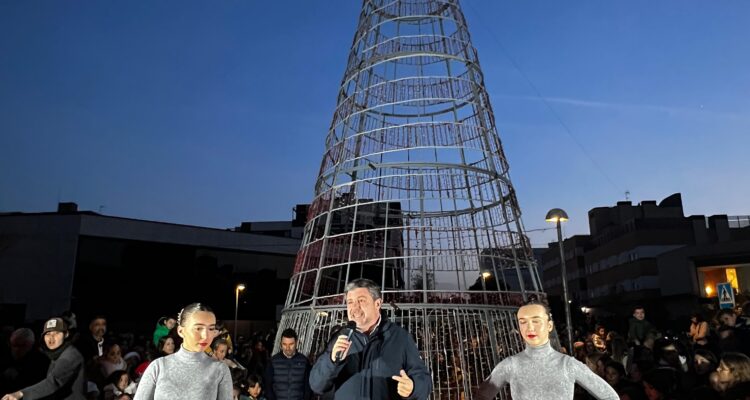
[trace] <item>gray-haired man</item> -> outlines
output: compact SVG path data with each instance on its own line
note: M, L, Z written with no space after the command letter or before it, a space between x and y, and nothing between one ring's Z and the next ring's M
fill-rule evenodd
M348 319L357 323L350 341L344 333L328 344L327 351L317 359L310 376L310 385L314 392L321 394L334 390L334 399L426 399L431 390L431 377L410 334L402 328L392 323L379 313L382 303L380 289L372 280L358 279L349 283L345 288Z

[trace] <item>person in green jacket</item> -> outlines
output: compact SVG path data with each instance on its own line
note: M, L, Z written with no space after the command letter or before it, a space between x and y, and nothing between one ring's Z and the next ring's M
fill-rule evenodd
M645 309L641 306L634 307L633 316L629 321L628 337L628 341L637 345L642 345L648 332L655 330L655 327L650 322L645 319Z
M156 328L153 334L153 342L154 346L157 346L161 338L168 335L170 331L174 328L176 323L176 319L172 317L161 317L157 323Z

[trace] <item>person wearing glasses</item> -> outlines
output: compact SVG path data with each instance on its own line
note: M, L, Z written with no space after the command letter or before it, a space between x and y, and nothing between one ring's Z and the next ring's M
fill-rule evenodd
M716 371L718 374L718 380L721 384L721 387L725 388L722 398L732 400L750 398L750 358L744 354L733 352L725 352L722 356Z

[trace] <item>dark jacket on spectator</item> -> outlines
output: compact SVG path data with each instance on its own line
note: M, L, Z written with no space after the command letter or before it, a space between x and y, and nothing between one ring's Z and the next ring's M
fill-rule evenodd
M642 345L647 333L650 331L655 329L651 323L646 320L639 320L633 317L631 317L629 321L628 338L627 336L628 341L633 342L637 341L638 344Z
M334 399L360 399L365 400L400 399L397 390L397 382L391 376L398 376L402 368L414 383L412 394L406 399L426 399L431 392L432 383L430 374L420 356L415 343L408 332L389 321L383 316L379 325L369 336L357 331L352 336L352 343L347 356L342 362L334 363L331 359L331 353L336 337L329 343L325 352L319 356L310 374L310 386L315 393L323 394L331 390L335 390Z
M50 362L49 358L35 348L33 348L21 358L15 361L9 353L0 365L0 394L12 393L36 383L45 378Z
M20 390L23 394L23 399L68 400L85 400L85 396L86 382L84 378L84 363L83 358L79 351L73 346L66 342L62 347L53 351L47 351L48 355L51 359L47 375L45 379L31 386Z
M293 357L289 358L284 355L282 351L272 357L265 374L265 394L268 400L309 400L312 396L309 384L309 376L311 368L310 363L306 357L300 353L296 353Z

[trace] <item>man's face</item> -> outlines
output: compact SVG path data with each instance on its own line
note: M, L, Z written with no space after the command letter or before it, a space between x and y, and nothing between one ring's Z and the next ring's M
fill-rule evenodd
M640 321L645 319L645 310L641 308L634 310L633 317Z
M282 351L285 356L290 358L294 356L296 352L296 348L297 342L295 338L282 337L281 342L281 347Z
M48 332L44 335L44 340L46 345L49 350L54 350L58 348L63 344L65 337L65 333L52 331Z
M174 328L176 324L176 320L172 318L166 319L165 326L170 330Z
M348 319L356 322L358 329L362 331L369 331L377 321L380 315L380 310L382 303L382 299L374 299L367 288L356 288L346 293Z
M517 315L520 331L525 342L532 347L537 347L546 344L549 340L549 334L553 328L553 324L546 312L545 307L537 304L531 304L519 308Z
M106 320L102 318L98 318L90 322L89 328L91 333L95 338L100 339L103 337L106 332Z
M736 323L736 315L732 314L722 314L721 318L720 316L720 321L725 325L730 327L734 327Z

